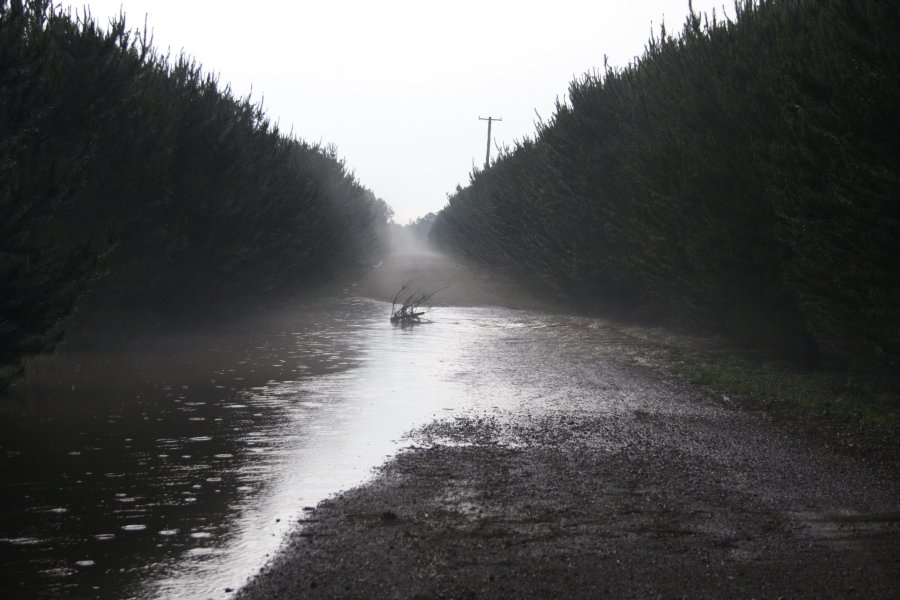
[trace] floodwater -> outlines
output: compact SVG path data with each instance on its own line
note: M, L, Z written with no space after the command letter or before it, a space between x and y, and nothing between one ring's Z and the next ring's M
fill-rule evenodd
M343 298L320 301L221 333L155 338L107 355L73 355L48 368L57 379L54 384L28 383L15 391L0 425L0 598L226 598L275 553L285 532L321 499L368 479L378 465L404 445L403 434L414 427L459 410L507 408L519 401L504 372L491 366L499 338L514 351L518 326L544 327L539 316L500 308L439 308L432 315L433 322L403 329L388 324L389 305L376 301Z

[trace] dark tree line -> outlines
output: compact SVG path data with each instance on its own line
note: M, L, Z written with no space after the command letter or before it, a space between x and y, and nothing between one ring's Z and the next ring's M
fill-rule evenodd
M89 312L119 305L171 314L206 314L250 299L291 292L305 282L380 251L386 233L388 206L356 181L333 150L282 135L250 98L237 98L185 55L174 59L157 54L145 34L127 29L123 17L103 28L91 18L62 13L45 0L0 0L0 389L20 370L23 356L51 350L59 340L63 323L76 307Z
M679 35L654 35L637 64L586 75L570 84L568 104L558 104L554 117L486 170L472 173L470 186L456 191L434 225L431 238L444 248L519 275L561 294L611 308L633 307L680 323L710 329L761 344L793 344L814 357L822 350L848 361L900 367L900 93L900 3L881 0L741 0L733 20L691 14Z

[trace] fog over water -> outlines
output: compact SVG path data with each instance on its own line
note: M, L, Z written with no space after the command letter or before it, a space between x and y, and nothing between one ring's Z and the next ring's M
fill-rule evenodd
M4 417L0 451L3 472L0 559L4 569L3 594L11 598L26 591L39 597L220 597L240 585L276 551L286 530L323 498L369 478L372 469L403 446L403 432L455 410L504 408L520 400L499 369L491 366L497 343L526 326L540 326L540 317L500 308L435 308L433 322L412 328L393 327L387 322L388 304L344 296L312 302L216 333L146 339L126 350L61 357L46 378L14 389L21 411Z

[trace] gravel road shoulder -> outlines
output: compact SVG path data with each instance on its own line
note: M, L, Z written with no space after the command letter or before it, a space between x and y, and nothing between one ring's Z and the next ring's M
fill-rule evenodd
M900 508L896 463L871 463L866 457L832 451L822 439L805 435L794 423L775 422L762 413L722 406L714 397L643 368L621 366L616 377L638 381L643 394L633 398L627 410L593 411L582 401L550 410L523 410L516 413L473 413L434 423L411 435L411 446L384 466L373 482L341 494L310 511L277 557L237 594L241 598L650 598L900 598Z

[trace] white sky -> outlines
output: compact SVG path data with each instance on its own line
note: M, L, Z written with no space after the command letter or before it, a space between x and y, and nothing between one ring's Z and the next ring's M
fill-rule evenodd
M564 98L572 77L602 66L604 53L612 66L623 66L642 52L652 24L657 31L663 16L670 32L679 31L687 13L687 0L541 0L450 0L436 2L404 0L234 1L188 0L68 0L75 9L87 6L101 23L122 9L132 27L143 25L145 15L157 48L177 55L182 49L242 96L252 89L254 98L264 98L266 113L283 129L311 142L334 143L360 181L393 207L398 224L441 208L457 184L466 185L472 166L483 167L487 125L477 117L498 116L504 120L493 125L493 138L501 147L534 132L535 109L547 120L557 97ZM722 11L723 0L694 0L694 11Z

